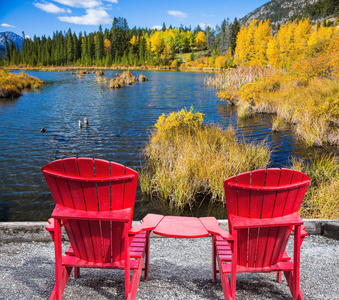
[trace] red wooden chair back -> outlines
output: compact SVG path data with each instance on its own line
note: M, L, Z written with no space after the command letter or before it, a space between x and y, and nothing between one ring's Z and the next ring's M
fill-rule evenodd
M98 159L82 158L68 158L49 163L42 168L47 183L49 187L55 203L67 207L78 210L87 211L110 211L128 208L134 208L135 199L138 177L138 173L122 165ZM92 221L62 219L66 231L75 255L84 260L91 262L113 263L124 259L123 225L119 222L101 221Z
M250 218L264 219L284 216L298 211L310 181L308 176L300 172L288 169L268 169L243 173L225 180L224 184L226 199L227 213L232 215ZM242 266L251 267L264 267L276 264L281 261L288 239L292 229L291 226L279 227L254 228L238 230L238 264ZM230 225L230 231L232 234L232 229Z

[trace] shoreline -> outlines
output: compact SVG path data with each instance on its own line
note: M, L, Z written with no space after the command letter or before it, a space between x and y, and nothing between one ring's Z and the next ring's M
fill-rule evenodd
M44 72L59 71L63 71L86 70L84 69L93 70L132 70L139 71L137 70L148 71L165 71L186 72L209 73L216 73L222 70L219 68L210 68L212 67L204 68L199 68L193 67L185 68L181 68L165 66L157 66L159 67L153 66L51 66L39 67L17 66L9 66L5 67L1 67L0 69L11 70L18 70L39 71Z

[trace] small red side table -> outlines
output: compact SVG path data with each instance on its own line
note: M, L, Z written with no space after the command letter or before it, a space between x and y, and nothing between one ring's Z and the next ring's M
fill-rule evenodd
M130 229L129 233L133 235L141 232L142 231L152 231L156 234L169 237L180 238L195 238L206 237L210 234L218 234L223 237L233 239L228 232L221 229L220 224L214 217L204 217L200 218L192 217L170 216L166 216L154 214L147 214L141 224Z
M197 238L209 236L209 233L198 218L192 217L169 216L165 216L160 222L154 229L153 232L156 234L169 237L180 238Z

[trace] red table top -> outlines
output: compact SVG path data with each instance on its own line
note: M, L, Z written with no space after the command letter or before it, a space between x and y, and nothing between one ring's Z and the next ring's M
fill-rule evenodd
M165 216L155 228L154 228L153 232L156 234L169 237L182 238L196 238L209 236L209 233L199 219L200 218L192 217L169 216Z

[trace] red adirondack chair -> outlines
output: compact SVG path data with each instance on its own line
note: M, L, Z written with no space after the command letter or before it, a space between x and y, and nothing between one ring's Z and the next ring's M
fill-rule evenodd
M141 233L134 236L128 233L131 227L138 177L138 173L133 170L118 164L99 159L81 158L69 158L55 161L44 166L42 170L56 205L46 229L50 232L55 245L55 285L50 299L61 299L73 266L75 278L80 275L80 268L94 268L125 269L125 299L135 299L143 265L145 259L144 274L144 281L148 278L149 232ZM64 226L71 246L62 256L61 231L61 226ZM131 270L133 275L131 280Z
M216 280L216 272L220 274L225 299L235 299L236 291L236 274L250 272L278 272L278 281L281 281L281 272L283 271L293 298L299 300L304 299L299 286L300 260L300 249L303 239L308 234L304 230L303 222L298 213L302 201L310 181L308 176L300 172L287 169L268 169L244 173L230 178L224 181L230 237L213 236L213 279ZM293 263L285 250L291 231L294 231L294 248ZM230 274L231 280L229 283L227 274ZM216 260L218 264L218 271L216 265Z

